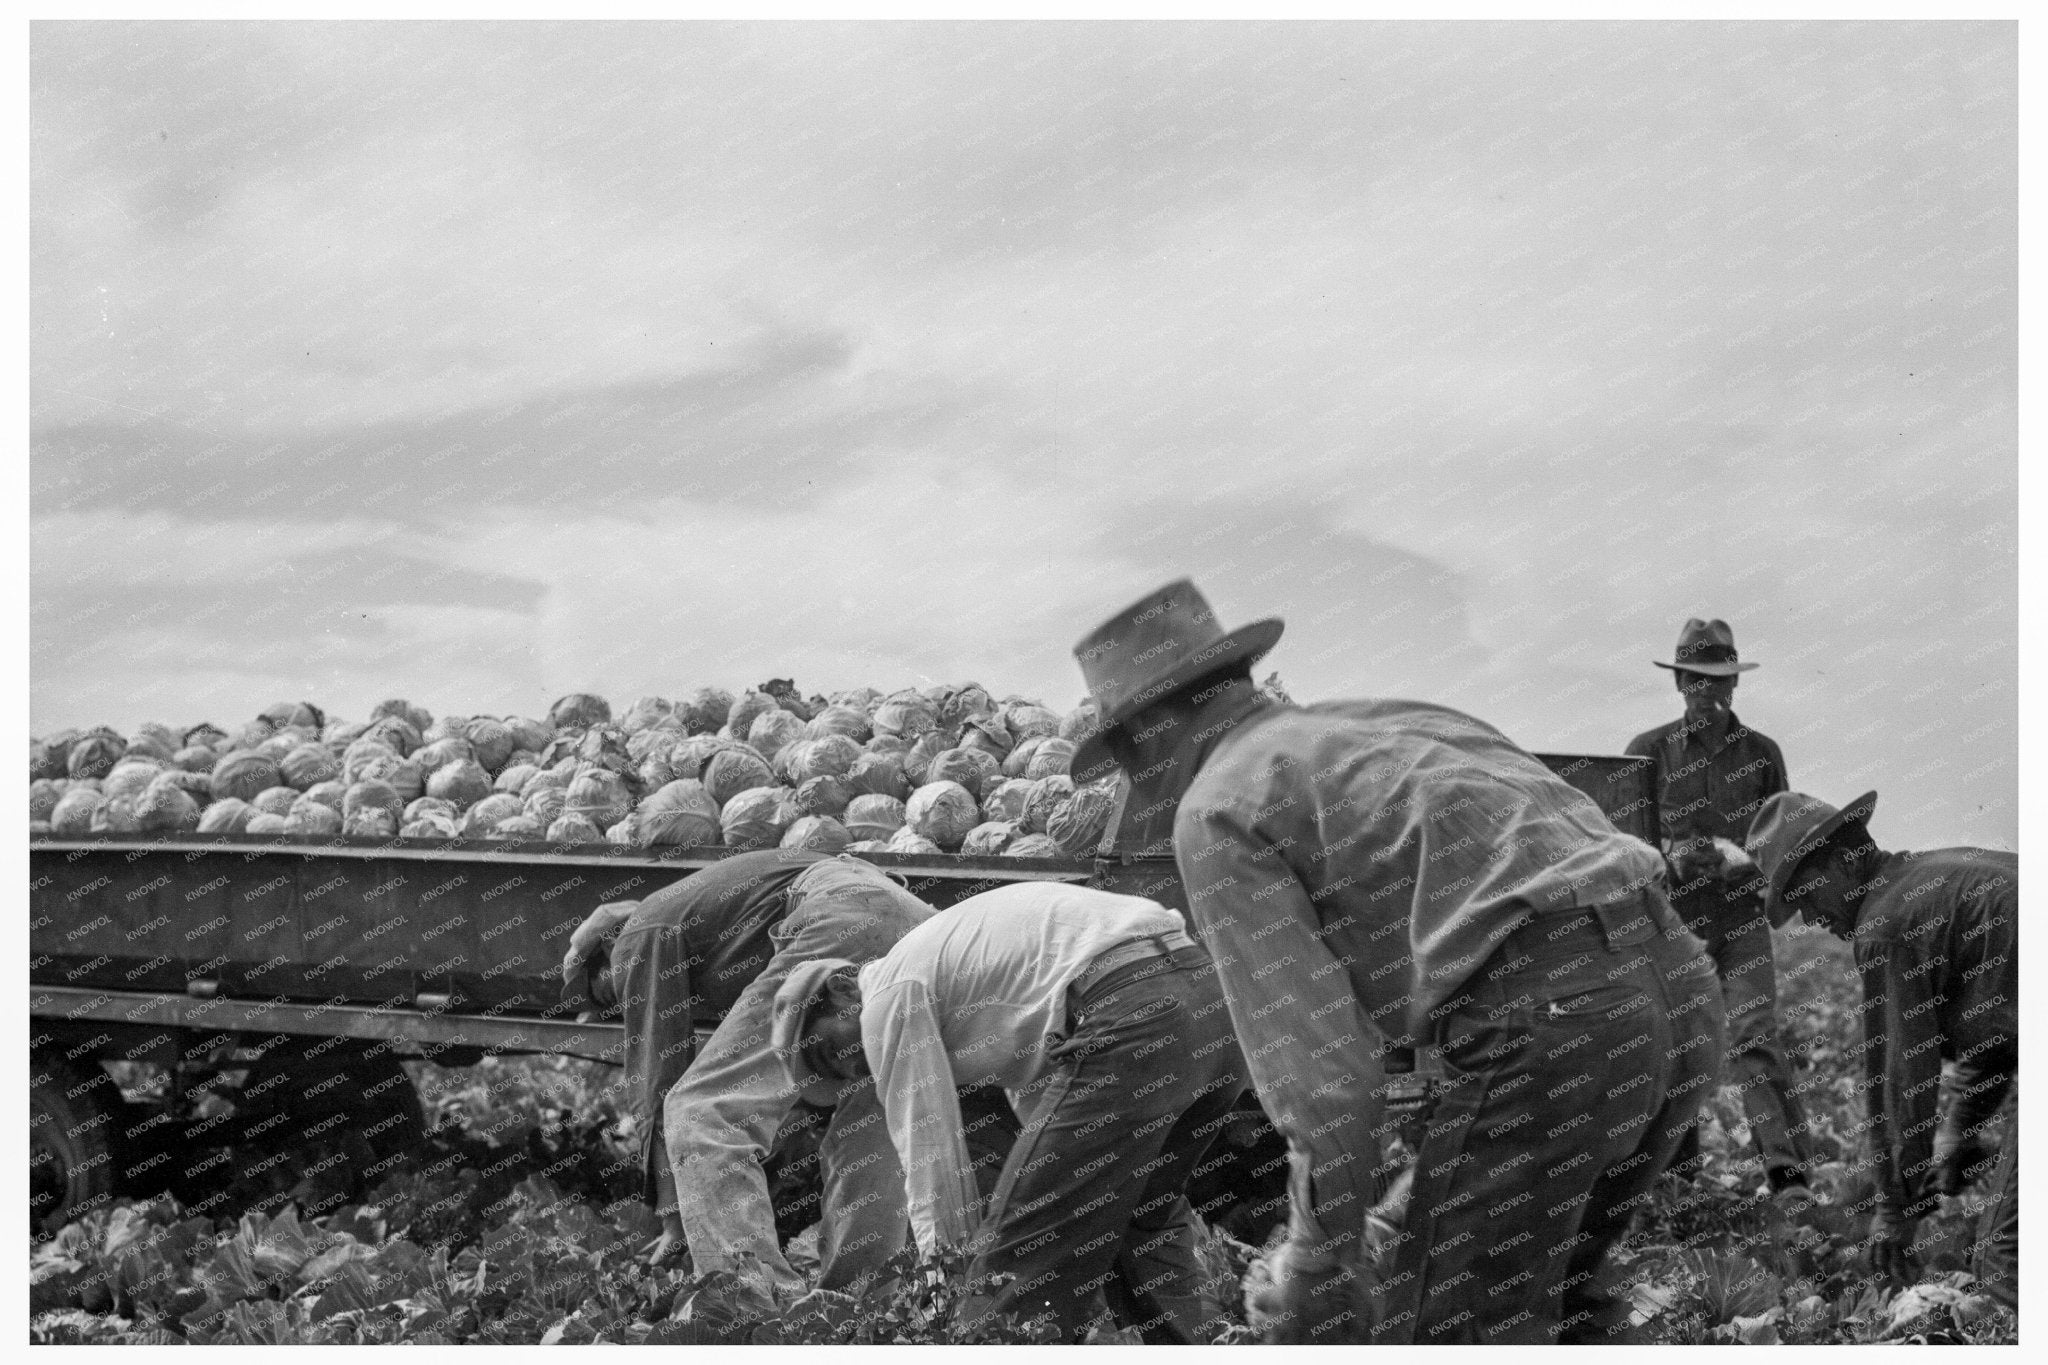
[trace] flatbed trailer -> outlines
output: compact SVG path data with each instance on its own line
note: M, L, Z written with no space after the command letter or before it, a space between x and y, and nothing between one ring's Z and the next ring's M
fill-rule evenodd
M195 1123L187 1096L210 1094L223 1076L241 1075L232 1121L218 1135L367 1133L357 1152L382 1157L420 1139L424 1121L403 1058L466 1066L490 1055L558 1054L617 1064L624 1034L618 1021L577 1016L560 1002L557 970L569 933L599 903L636 899L733 854L731 850L270 835L183 835L31 841L31 1167L34 1217L47 1228L135 1184L166 1151L150 1134ZM861 854L941 910L981 891L1020 881L1048 880L1098 887L1188 908L1170 848L1171 810L1128 819L1120 800L1094 858L1069 859ZM1551 768L1592 796L1625 832L1656 839L1647 760L1544 755ZM164 1069L169 1089L147 1109L124 1097L107 1064L141 1063Z

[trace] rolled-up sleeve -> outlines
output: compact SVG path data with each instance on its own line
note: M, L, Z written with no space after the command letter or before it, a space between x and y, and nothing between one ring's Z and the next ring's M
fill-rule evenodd
M1363 1253L1362 1232L1371 1201L1382 1114L1377 1033L1367 1021L1352 986L1347 961L1332 950L1309 894L1273 847L1232 810L1193 810L1184 804L1175 832L1195 928L1215 962L1230 1016L1264 1109L1290 1148L1291 1234L1297 1265L1347 1264Z
M881 988L862 1004L862 1036L875 1085L904 1174L908 1212L920 1252L929 1255L941 1245L970 1250L978 1230L978 1193L964 1131L951 1063L930 995L920 981L899 980Z

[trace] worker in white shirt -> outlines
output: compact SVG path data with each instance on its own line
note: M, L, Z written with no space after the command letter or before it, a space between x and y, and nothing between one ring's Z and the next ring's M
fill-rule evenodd
M969 1277L1005 1277L973 1306L980 1316L1049 1317L1064 1341L1085 1337L1098 1293L1152 1345L1212 1341L1223 1324L1222 1309L1204 1289L1186 1186L1244 1088L1246 1074L1212 964L1175 911L1148 900L1048 882L1014 884L973 897L909 931L887 955L864 965L820 959L797 967L776 996L774 1046L797 1083L871 1075L904 1173L911 1226L922 1253L948 1245L971 1253ZM980 1213L955 1088L1001 1086L1023 1125L984 1217Z

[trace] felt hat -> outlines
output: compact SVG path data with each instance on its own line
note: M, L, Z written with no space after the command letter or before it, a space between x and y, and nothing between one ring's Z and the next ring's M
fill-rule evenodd
M1714 676L1730 676L1759 667L1756 663L1739 662L1732 631L1725 621L1690 618L1682 629L1672 662L1652 661L1657 667Z
M801 963L793 969L774 995L771 1010L770 1047L793 1081L804 1090L806 1099L813 1099L813 1093L829 1089L836 1099L838 1080L818 1074L805 1059L801 1045L813 1015L833 976L858 973L858 965L846 959L822 958Z
M1173 581L1130 604L1083 637L1074 649L1097 713L1095 728L1079 742L1070 768L1077 782L1103 776L1115 763L1104 739L1108 733L1146 707L1233 663L1257 661L1276 644L1284 629L1283 621L1270 617L1225 633L1205 598L1188 578Z
M1786 902L1785 893L1802 862L1845 832L1863 833L1878 797L1874 791L1865 793L1839 810L1816 798L1796 792L1779 793L1767 799L1754 815L1745 843L1764 881L1767 912L1774 927L1789 921L1795 908Z

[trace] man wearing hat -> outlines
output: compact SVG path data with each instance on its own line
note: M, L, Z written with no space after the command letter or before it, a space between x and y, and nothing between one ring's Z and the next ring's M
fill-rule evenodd
M1395 700L1292 705L1259 696L1249 670L1282 633L1277 619L1225 633L1195 586L1182 579L1138 600L1085 637L1075 649L1102 724L1076 751L1076 781L1120 765L1132 782L1131 805L1178 799L1172 836L1196 931L1215 960L1235 1031L1263 1104L1292 1150L1290 1235L1276 1267L1280 1341L1361 1341L1367 1316L1378 1342L1536 1342L1620 1339L1628 1320L1602 1262L1692 1122L1722 1059L1722 1006L1710 963L1663 899L1661 858L1614 828L1596 804L1485 723L1435 704ZM1382 1050L1435 1049L1445 1078L1419 1146L1402 1237L1368 1298L1367 1213L1382 1179Z
M1761 874L1770 922L1780 926L1795 913L1851 943L1862 984L1866 1101L1879 1183L1871 1246L1878 1268L1900 1281L1910 1278L1909 1252L1916 1224L1944 1194L1956 1194L1986 1158L1980 1131L2017 1090L2017 854L1970 847L1899 853L1879 850L1866 829L1877 798L1873 791L1839 810L1810 796L1788 792L1768 799L1755 817L1746 842ZM2017 1133L2014 1109L1995 1176L1995 1194L1980 1226L1973 1267L1991 1295L2013 1306L2017 1287ZM1946 1117L1938 1119L1943 1061L1955 1063L1955 1100Z
M1244 1071L1210 962L1175 911L1150 900L1053 882L1015 883L967 899L909 932L887 955L864 965L817 960L795 970L776 997L775 1048L799 1084L872 1078L902 1169L917 1246L927 1254L947 1246L973 1253L968 1277L1009 1277L973 1304L975 1315L1050 1320L1062 1341L1081 1340L1105 1295L1150 1344L1201 1344L1212 1340L1226 1319L1206 1287L1186 1185L1244 1089ZM960 1087L1000 1088L1024 1122L986 1211L980 1213L955 1091Z
M664 1218L663 1248L686 1241L695 1273L724 1269L761 1279L756 1288L785 1303L807 1289L781 1253L764 1165L801 1100L832 1110L819 1150L824 1186L820 1247L822 1288L845 1289L902 1249L907 1225L894 1153L878 1117L871 1085L793 1089L770 1047L769 1014L776 991L798 965L822 958L863 962L880 956L934 911L869 863L843 856L782 849L739 854L677 881L637 903L601 907L574 932L562 967L567 998L622 1010L626 1027L624 1094L645 1135L643 1191ZM701 1052L695 1047L694 1022L718 1025Z
M1754 870L1739 853L1742 840L1760 804L1788 787L1787 769L1777 743L1741 723L1729 707L1740 674L1759 666L1739 659L1731 630L1723 620L1687 620L1671 662L1654 661L1671 672L1685 708L1681 718L1635 737L1625 753L1653 760L1663 846L1671 871L1671 902L1683 922L1705 942L1721 979L1729 1036L1729 1080L1739 1085L1752 1136L1773 1194L1804 1196L1813 1143L1778 1033L1773 946ZM1681 1167L1697 1156L1696 1130L1679 1155Z

